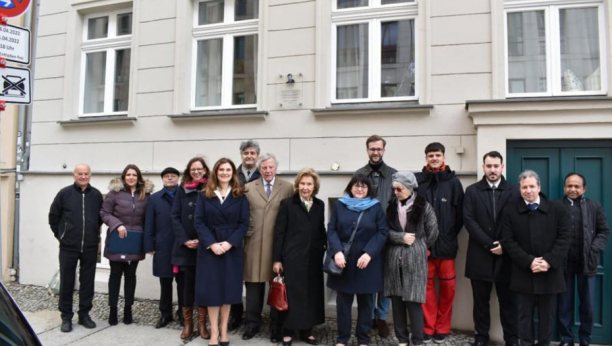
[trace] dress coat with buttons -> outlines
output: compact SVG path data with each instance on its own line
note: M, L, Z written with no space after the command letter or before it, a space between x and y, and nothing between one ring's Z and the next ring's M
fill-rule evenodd
M502 240L501 216L504 209L512 204L520 195L517 187L509 183L502 177L496 187L496 209L494 214L492 208L492 189L485 177L480 181L473 184L466 189L463 205L464 224L469 234L469 241L466 258L465 276L470 279L494 282L510 282L511 269L512 261L505 250L501 255L492 254L490 250L493 246L493 242Z
M182 186L178 188L173 205L172 212L172 220L175 240L174 243L172 257L172 264L180 266L196 266L197 249L191 249L184 245L185 241L199 239L194 224L194 217L198 195L205 185L201 183L194 189L189 189Z
M291 183L276 176L269 198L267 197L264 188L264 182L263 178L250 182L245 186L250 208L250 225L245 240L245 254L246 258L244 276L244 281L256 283L259 282L268 282L274 278L272 258L274 234L274 228L281 201L292 196L294 189Z
M383 260L381 252L386 242L389 232L385 214L379 202L365 210L355 235L353 243L348 254L344 254L346 261L346 265L341 276L328 276L327 287L337 291L349 294L373 294L383 290ZM328 224L328 250L332 256L343 249L343 244L349 241L360 213L349 209L339 199L336 203ZM357 261L366 252L372 258L367 267L363 269L357 268Z
M515 291L526 294L556 294L566 291L564 272L565 262L571 238L571 228L568 216L563 205L555 201L548 201L544 195L540 192L540 203L536 210L531 211L522 197L510 203L503 213L502 222L502 230L503 234L502 247L512 260L512 270L510 288ZM531 264L536 257L543 257L551 266L546 272L532 273Z
M173 268L171 261L173 246L175 239L172 226L171 213L174 197L168 194L166 190L164 189L151 195L148 201L145 218L144 241L144 251L147 253L154 251L153 260L153 275L162 278L170 278L174 277Z
M202 191L198 196L194 222L199 241L197 253L195 303L199 306L209 306L216 307L224 305L241 303L242 297L244 262L244 256L243 241L249 225L249 203L245 195L235 198L230 192L222 204L217 196L207 198ZM222 255L216 255L210 248L213 244L226 241L233 246Z
M325 303L323 264L323 258L327 242L324 220L325 203L319 199L313 197L313 204L308 212L299 195L295 195L281 201L280 209L277 215L275 226L273 253L273 261L282 263L286 284L289 309L284 320L284 328L288 329L307 330L316 325L324 323Z

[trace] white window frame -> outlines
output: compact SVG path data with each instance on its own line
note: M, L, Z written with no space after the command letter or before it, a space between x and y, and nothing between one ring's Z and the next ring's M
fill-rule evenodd
M134 13L132 8L118 10L92 13L84 16L81 50L81 60L79 98L79 117L119 115L126 115L128 111L113 112L113 108L115 60L117 50L130 49L130 54L132 53L131 48L132 34L127 35L117 36L117 19L118 15L127 13ZM104 97L104 112L90 113L84 113L84 103L87 53L106 52L105 88ZM87 36L88 32L89 19L95 18L108 16L109 20L108 25L108 34L106 38L93 39L88 40ZM130 55L130 69L132 68L133 62ZM133 32L133 21L131 31Z
M201 0L194 3L193 24L192 37L193 35L192 49L191 86L190 107L191 111L199 111L227 109L255 108L260 103L261 97L261 91L259 87L259 83L256 79L255 84L257 95L257 102L253 104L232 105L234 37L241 36L257 36L258 44L258 62L261 58L261 38L259 34L259 18L239 21L234 21L234 8L235 0L224 0L224 22L204 25L198 25L199 4L207 0ZM215 39L219 39L220 37L223 41L222 58L223 63L222 72L221 105L213 106L196 106L196 82L197 60L197 46L199 41ZM258 65L257 70L258 79L260 78L261 72ZM260 8L262 0L259 0Z
M608 85L608 71L606 19L603 2L590 0L564 0L558 1L525 0L521 1L506 1L503 20L504 26L504 86L506 98L539 97L578 96L607 95ZM598 12L600 64L601 90L569 91L562 91L560 66L561 60L559 10L570 8L597 8ZM544 11L545 20L546 58L546 64L547 92L510 93L509 86L508 32L508 14L528 11Z
M418 27L418 1L397 4L381 5L381 0L370 0L368 6L341 9L337 9L337 0L331 0L332 4L331 65L331 82L330 99L332 104L351 103L384 102L418 100L419 80L419 40L417 32ZM381 43L380 39L381 31L381 23L400 20L414 20L415 33L413 38L415 50L415 96L381 97ZM337 46L337 28L339 26L368 23L368 54L369 67L368 86L368 98L336 99L337 76L336 71Z

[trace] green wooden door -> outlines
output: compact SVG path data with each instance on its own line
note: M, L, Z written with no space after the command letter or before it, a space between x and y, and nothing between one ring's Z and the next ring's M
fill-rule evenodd
M612 217L612 160L612 141L586 141L508 141L507 146L507 177L510 182L517 184L517 177L523 170L530 169L535 171L540 175L541 183L541 191L547 195L550 200L560 199L563 195L563 178L570 172L577 172L585 176L588 188L586 194L588 198L595 200L603 205L610 225ZM596 344L612 344L612 249L610 240L605 250L602 252L596 280L594 307L594 328L591 343ZM575 321L574 333L577 340L579 322L578 311L578 301L576 296Z

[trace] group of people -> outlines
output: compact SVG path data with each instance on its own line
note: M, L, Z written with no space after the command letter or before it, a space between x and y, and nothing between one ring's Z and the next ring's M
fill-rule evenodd
M365 141L369 162L356 171L334 206L325 228L325 203L316 197L320 187L320 177L311 167L300 170L293 183L276 176L278 161L273 154L262 154L258 143L249 139L240 145L241 163L237 168L229 158L218 159L211 171L202 157L191 158L182 174L171 166L162 171L163 189L152 194L153 186L134 165L127 165L120 178L112 180L106 198L89 183L91 172L88 165L77 165L74 170L74 184L62 189L54 199L49 216L49 224L60 244L60 308L63 332L72 331L72 297L77 264L80 260L80 295L78 323L88 328L96 328L90 316L100 224L108 225L104 256L109 259L109 324L118 324L118 295L123 275L125 301L123 323L131 323L138 262L148 253L153 255L153 274L160 278L160 316L156 329L173 322L172 285L176 280L182 339L192 338L194 330L194 306L197 310L197 333L213 345L229 346L228 331L238 328L246 317L243 341L253 338L261 327L266 285L276 276L284 276L289 310L280 312L270 307L271 342L290 346L295 336L310 345L319 344L311 329L325 321L325 285L335 291L338 327L337 346L348 345L351 335L351 310L356 296L358 309L355 334L359 345L369 345L372 327L383 337L389 336L388 315L391 302L395 334L401 346L444 342L450 331L456 284L455 258L458 250L458 235L464 224L469 234L465 275L471 280L474 304L475 346L485 346L489 340L491 290L495 285L506 346L536 344L533 315L538 308L538 345L549 345L556 318L563 345L573 344L574 288L577 281L580 301L580 345L589 345L593 324L594 275L610 231L601 205L585 197L586 179L579 173L569 173L564 180L565 197L558 201L550 201L541 193L538 173L528 170L520 174L518 188L505 181L503 156L492 150L483 157L484 178L464 190L454 171L445 162L445 146L434 141L425 148L426 164L420 173L398 172L383 161L387 141L374 134ZM142 251L136 254L109 251L109 239L134 237L139 231L143 237ZM343 273L328 276L325 284L323 266L325 253ZM243 286L246 290L246 302L242 305Z

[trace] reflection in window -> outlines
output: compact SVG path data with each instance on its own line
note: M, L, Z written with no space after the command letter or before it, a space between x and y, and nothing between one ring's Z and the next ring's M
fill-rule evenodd
M132 13L125 13L121 14L117 14L117 36L126 35L130 35L132 32Z
M383 5L391 4L406 3L414 2L416 0L382 0L381 3Z
M232 90L232 105L253 104L257 103L256 96L257 64L258 50L257 35L251 35L249 36L240 36L234 38L234 64Z
M103 16L105 17L91 18L88 21L87 38L88 40L104 38L108 37L108 31L109 17L107 16Z
M369 43L368 32L368 23L339 26L337 28L336 77L336 98L341 99L364 98L368 98L368 88L369 68L368 47Z
M415 67L414 20L400 20L402 21L385 22L381 23L381 97L390 97L415 96Z
M86 55L85 81L84 98L84 113L100 113L104 111L105 82L106 64L106 52L95 52Z
M210 1L199 2L198 15L198 25L205 25L218 23L222 23L224 20L224 0L210 0Z
M114 95L113 110L114 112L127 111L128 107L129 93L129 85L130 57L131 49L116 50L115 62Z
M206 40L198 41L197 46L196 84L195 93L195 104L197 107L216 106L221 105L222 77L222 56L223 46L222 39Z
M545 40L546 30L543 10L535 11L515 12L507 14L508 68L508 87L510 93L529 93L546 92L546 83L542 85L541 80L546 78L546 51L542 52L541 46L541 42Z
M259 0L236 0L235 5L235 21L240 21L245 20L254 19L258 18Z
M367 0L337 0L337 8L340 9L347 8L360 7L369 6L369 1Z
M600 59L598 12L598 8L569 8L559 10L560 32L561 62L561 73L562 91L570 91L601 90L601 82Z

